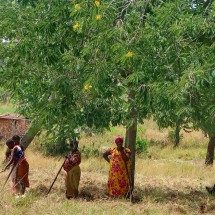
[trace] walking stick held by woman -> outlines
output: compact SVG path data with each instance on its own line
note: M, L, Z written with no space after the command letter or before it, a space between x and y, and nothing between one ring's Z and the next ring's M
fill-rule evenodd
M65 159L59 170L52 183L46 195L47 197L50 192L54 184L57 179L57 178L61 171L66 160L67 159Z

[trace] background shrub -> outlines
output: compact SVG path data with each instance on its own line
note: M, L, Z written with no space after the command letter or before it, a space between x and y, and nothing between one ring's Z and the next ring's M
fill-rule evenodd
M136 145L136 152L140 154L141 153L147 153L148 145L149 145L148 141L144 139L139 137L140 136L137 136Z

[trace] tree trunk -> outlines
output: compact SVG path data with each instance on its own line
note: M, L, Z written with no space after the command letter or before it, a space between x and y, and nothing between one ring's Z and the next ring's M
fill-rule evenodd
M131 108L130 112L130 116L133 121L132 125L127 128L126 129L126 142L127 146L131 151L131 165L130 170L131 188L131 192L133 191L134 185L135 167L135 163L136 145L137 127L137 114L136 110L133 109L135 108ZM135 91L133 90L131 90L128 96L129 102L132 104L134 101L135 95Z
M176 124L175 133L175 143L174 147L178 147L180 140L180 126L177 122Z
M205 163L207 165L213 165L214 154L215 144L215 137L214 135L210 135L209 133L209 141L208 145L206 158Z
M129 129L126 129L125 143L125 147L128 147L129 149L129 144L128 139L129 131L128 133Z
M30 127L26 134L25 134L21 140L21 144L24 148L25 149L29 146L32 141L39 131L39 128L37 127Z
M126 134L127 146L131 151L131 166L130 170L131 180L131 185L132 189L134 188L134 184L135 168L135 160L136 144L137 127L137 120L135 120L135 121L132 126L131 126L127 129L126 130Z

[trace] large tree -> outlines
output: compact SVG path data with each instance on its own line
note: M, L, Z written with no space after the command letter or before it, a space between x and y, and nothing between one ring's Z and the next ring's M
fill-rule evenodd
M0 8L3 20L0 24L0 37L8 39L11 43L1 46L5 66L0 70L1 85L10 90L21 112L33 120L33 125L40 130L45 130L58 141L67 138L73 138L76 134L76 128L84 126L99 128L107 128L111 125L124 124L127 128L127 142L132 151L132 183L134 183L135 155L135 150L137 123L144 119L150 111L150 105L154 104L152 111L157 114L161 105L168 114L180 113L182 121L186 117L192 119L196 118L191 113L196 112L186 103L189 93L182 88L183 83L190 80L188 71L195 71L204 53L204 48L198 56L195 56L201 46L195 40L198 35L192 33L198 22L190 22L190 18L195 15L192 2L176 1L134 1L130 0L116 1L88 1L82 0L78 1L58 0L47 1L39 0L30 2L26 0L20 4L15 2L9 3L2 1ZM163 93L166 86L168 90L163 98L171 97L167 102L159 99L159 92ZM210 12L207 5L207 18ZM175 105L166 105L172 101ZM170 109L178 108L176 112ZM206 48L211 49L206 43ZM195 18L199 18L198 12ZM186 33L191 31L191 35ZM173 102L176 98L178 102Z
M2 18L0 34L2 38L6 38L11 42L3 47L5 67L1 69L0 77L5 81L0 84L9 89L21 112L33 120L33 125L40 130L44 130L58 140L75 137L77 128L84 126L99 128L107 128L111 125L124 124L128 129L128 144L132 151L132 183L134 183L135 151L137 120L147 116L147 105L140 102L144 100L147 91L143 85L147 79L145 75L141 74L145 62L140 47L144 44L139 44L144 24L144 6L130 1L81 1L77 2L65 0L39 1L19 3L14 2L2 4L0 9Z
M185 1L184 0L164 4L163 7L157 8L154 12L154 16L148 17L148 25L145 29L147 32L147 37L149 41L149 46L156 59L154 62L154 69L152 73L155 77L153 83L155 93L154 95L161 98L155 99L155 115L160 120L163 115L169 117L175 116L184 120L193 124L194 129L200 129L209 135L209 142L206 160L206 164L213 164L215 140L215 128L214 107L215 99L214 94L215 78L214 74L215 64L215 40L214 31L215 27L214 18L214 9L215 3L211 1ZM163 92L161 96L158 92ZM171 112L176 112L172 116ZM177 106L173 107L175 103Z

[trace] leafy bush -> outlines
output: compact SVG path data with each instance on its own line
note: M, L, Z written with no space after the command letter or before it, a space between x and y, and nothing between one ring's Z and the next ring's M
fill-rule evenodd
M51 136L46 136L45 134L41 134L35 142L36 148L44 154L48 156L55 156L64 155L72 151L69 145L67 140L63 139L56 138L56 139ZM99 148L93 143L92 144L88 143L88 144L81 146L79 146L79 149L82 155L82 157L88 158L91 157L98 157L102 154L99 152Z
M95 147L91 147L89 148L84 146L86 145L84 145L81 150L82 157L88 158L91 157L99 157L100 153L99 154L99 149Z
M46 155L51 156L53 156L65 154L72 150L69 147L67 142L64 140L56 141L56 142L49 138L40 137L38 142L40 143L36 144L37 149Z
M142 138L141 139L138 135L136 142L136 152L139 153L146 153L148 148L149 143L148 142L148 141Z

